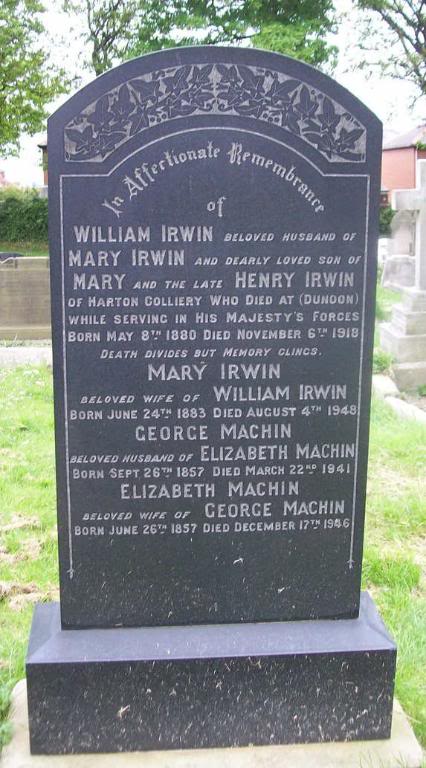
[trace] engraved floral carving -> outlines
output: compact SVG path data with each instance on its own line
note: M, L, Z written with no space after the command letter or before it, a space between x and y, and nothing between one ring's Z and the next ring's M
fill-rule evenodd
M337 102L306 83L273 70L239 64L218 63L202 65L188 64L155 71L130 80L105 94L89 105L65 127L65 156L67 161L84 161L101 162L133 136L155 125L183 117L206 114L237 115L271 123L287 132L298 135L301 139L314 147L331 162L359 162L365 160L366 134L364 126Z

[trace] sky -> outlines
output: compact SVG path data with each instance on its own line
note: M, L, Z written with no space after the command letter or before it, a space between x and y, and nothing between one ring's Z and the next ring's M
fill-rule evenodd
M360 32L352 0L335 0L335 5L340 17L338 33L332 40L339 47L339 59L333 77L368 106L384 122L385 136L396 135L412 128L426 120L426 103L416 97L415 89L408 83L376 74L368 78L364 70L358 68L363 56L358 44ZM83 68L84 51L81 43L73 41L68 21L60 11L61 0L45 0L44 4L48 11L44 17L49 37L47 43L55 42L49 46L53 61L81 77L82 84L89 82L93 76L88 70ZM45 134L40 133L32 137L24 136L22 140L22 149L19 158L0 159L0 170L4 170L8 181L26 186L41 186L43 182L43 175L41 167L41 152L36 145ZM64 96L52 106L52 112L63 101L69 96Z

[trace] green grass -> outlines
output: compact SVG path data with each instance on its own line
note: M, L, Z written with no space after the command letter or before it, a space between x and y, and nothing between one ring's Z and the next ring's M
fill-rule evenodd
M10 692L15 682L24 675L24 659L34 602L53 598L58 583L55 517L55 498L51 372L45 367L26 367L0 373L0 496L2 500L0 527L0 705L0 742L8 737L7 715ZM373 401L363 582L373 595L387 624L398 644L398 660L396 693L411 721L421 743L426 746L426 452L420 446L426 446L426 428L409 421L399 420L382 401Z
M376 323L374 343L373 366L373 373L378 374L386 374L390 372L392 361L392 356L384 351L380 347L380 332L379 327L382 322L390 318L393 304L401 302L402 293L382 287L380 277L377 282L376 297Z
M58 582L55 525L55 501L51 372L47 367L25 368L0 373L0 489L1 507L0 530L0 724L0 743L8 737L8 726L6 720L10 691L16 681L24 675L24 660L33 607L33 598L42 600L52 595ZM4 584L15 585L13 592L5 596ZM32 590L25 595L24 589Z
M375 347L373 354L373 374L381 374L388 373L390 369L393 359L391 355L383 350L379 347Z
M32 242L14 242L0 241L0 251L14 252L19 253L25 256L49 256L49 248L47 243L42 242L38 243Z
M363 579L364 585L373 594L384 620L397 641L398 655L396 694L410 719L421 744L426 747L426 446L426 427L408 420L401 420L381 401L373 401L370 447Z
M382 321L389 318L393 304L401 301L402 294L400 292L384 288L378 279L376 295L376 316L377 320Z

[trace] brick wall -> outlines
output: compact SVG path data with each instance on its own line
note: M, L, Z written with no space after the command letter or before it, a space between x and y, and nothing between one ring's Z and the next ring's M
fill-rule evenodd
M417 151L415 147L408 147L408 148L384 150L382 154L382 179L381 184L383 189L391 191L395 189L407 189L415 187L415 164Z

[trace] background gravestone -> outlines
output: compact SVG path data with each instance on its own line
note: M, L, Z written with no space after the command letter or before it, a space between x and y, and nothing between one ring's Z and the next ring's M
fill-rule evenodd
M51 336L50 319L49 257L30 257L15 253L0 252L0 339L47 339Z
M384 287L396 290L400 290L405 287L414 286L415 278L415 260L414 256L415 244L415 217L412 212L401 210L396 212L392 220L391 225L390 253L385 259L382 277L382 283Z
M391 249L392 255L402 255L414 257L415 247L415 218L412 211L398 210L395 214L390 225L391 229Z
M426 231L426 160L417 160L416 176L419 186L414 189L394 190L392 204L394 208L412 216L415 222L415 237L414 280L412 285L403 289L402 303L393 306L391 321L381 325L380 342L384 350L392 355L394 362L392 369L394 377L400 389L414 389L426 385L426 253L425 249Z
M377 737L389 734L395 649L367 598L359 615L375 285L381 127L376 118L340 86L307 66L278 55L246 50L195 48L146 56L111 71L71 98L49 122L49 208L52 258L52 296L62 628L54 608L36 613L28 664L33 750L50 752L260 743ZM118 726L108 702L132 701L130 721ZM102 724L80 727L95 704L94 696L104 702ZM41 689L53 720L42 733L36 695ZM64 742L55 730L59 713L69 724ZM74 706L63 695L72 666ZM272 704L266 723L261 704L270 696ZM348 692L356 677L358 697ZM145 626L153 629L96 629ZM156 691L149 703L143 690ZM308 624L283 621L317 619ZM309 714L299 721L305 703Z

